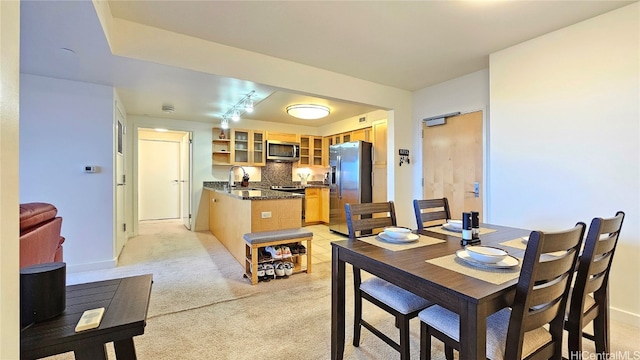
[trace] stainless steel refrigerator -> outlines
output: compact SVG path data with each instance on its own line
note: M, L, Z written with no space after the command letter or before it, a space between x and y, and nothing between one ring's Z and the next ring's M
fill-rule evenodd
M361 141L354 141L330 146L330 170L329 177L330 199L330 230L341 234L348 235L348 229L346 221L346 215L345 204L350 203L370 203L372 200L372 143Z

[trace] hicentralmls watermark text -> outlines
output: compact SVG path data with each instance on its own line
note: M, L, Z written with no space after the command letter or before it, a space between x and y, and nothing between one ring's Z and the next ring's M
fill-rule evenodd
M626 350L624 351L615 351L607 354L605 353L592 353L587 351L577 352L571 352L568 360L577 360L581 359L586 360L640 360L640 350L632 351Z

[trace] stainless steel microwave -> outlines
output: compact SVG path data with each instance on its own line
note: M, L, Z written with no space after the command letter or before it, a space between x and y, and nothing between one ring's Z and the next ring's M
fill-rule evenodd
M300 156L300 143L285 142L281 141L267 140L266 145L266 160L282 161L283 162L288 161L292 162L294 161L298 161Z

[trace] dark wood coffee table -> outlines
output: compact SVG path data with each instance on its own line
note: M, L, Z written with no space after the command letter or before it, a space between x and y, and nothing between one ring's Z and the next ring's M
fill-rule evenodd
M50 320L35 324L21 332L21 359L36 359L70 351L74 351L76 359L106 359L105 343L113 342L117 359L136 359L133 337L144 333L152 283L152 275L138 276L67 286L66 291L66 307L63 314ZM84 311L104 306L105 312L98 328L75 333L75 327Z

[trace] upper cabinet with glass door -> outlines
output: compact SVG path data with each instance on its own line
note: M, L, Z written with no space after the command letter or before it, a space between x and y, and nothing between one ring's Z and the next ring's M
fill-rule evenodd
M254 166L262 166L266 165L265 141L266 141L265 137L265 133L262 131L257 131L253 130L251 138L252 156L252 161Z
M231 156L233 164L237 165L254 166L265 166L264 139L264 131L233 129L231 137L232 141L232 151Z
M300 135L300 155L299 166L304 167L320 167L325 166L323 162L324 147L323 146L323 138L318 136Z

